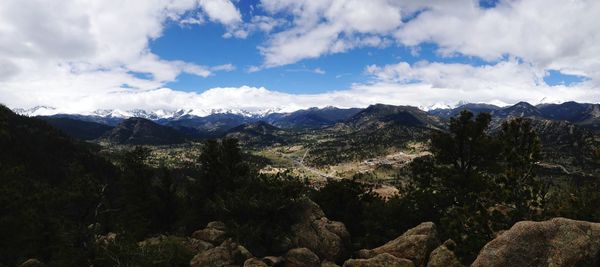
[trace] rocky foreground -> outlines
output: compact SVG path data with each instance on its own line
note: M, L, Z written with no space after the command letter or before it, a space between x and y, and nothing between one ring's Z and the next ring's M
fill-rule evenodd
M291 239L282 241L281 247L288 252L282 254L258 258L241 245L228 238L226 225L221 222L211 222L203 229L194 232L191 236L181 240L197 253L190 262L191 267L213 267L236 266L251 267L274 266L305 267L332 267L336 266L353 267L377 267L381 266L414 267L455 267L462 266L454 252L455 244L451 239L440 243L435 224L430 222L423 223L407 231L400 236L377 248L360 250L355 252L347 251L350 240L350 236L343 223L327 219L319 206L310 200L306 200L299 205L295 223L292 227ZM559 218L541 222L522 221L517 223L510 229L505 231L496 238L484 246L472 266L600 266L600 223L595 223ZM140 242L140 246L161 242L166 236L160 236ZM20 266L45 266L40 262L31 258Z

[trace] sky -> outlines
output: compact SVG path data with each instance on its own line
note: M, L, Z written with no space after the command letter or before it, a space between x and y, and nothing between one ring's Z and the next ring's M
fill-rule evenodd
M600 103L600 35L597 20L600 15L600 1L592 0L429 0L75 0L50 1L40 0L1 0L0 5L0 102L12 108L29 108L42 105L53 107L63 113L81 113L99 109L245 109L251 111L274 109L288 111L311 107L363 107L377 103L417 106L427 108L467 102L477 102L506 105L525 100L533 104L571 101Z

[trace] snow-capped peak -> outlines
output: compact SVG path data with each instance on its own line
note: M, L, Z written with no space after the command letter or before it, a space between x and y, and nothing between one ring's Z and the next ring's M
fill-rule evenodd
M138 117L152 120L167 119L175 120L185 116L195 116L202 117L214 114L234 114L249 117L263 117L276 112L280 112L282 109L278 107L262 108L233 108L229 109L221 108L205 108L168 110L166 109L149 110L139 109L126 110L116 109L100 109L88 112L70 112L47 106L38 106L26 109L20 108L15 108L14 112L21 115L30 116L49 116L59 114L68 114L75 115L94 116L106 118L123 118Z
M434 103L434 104L426 106L419 106L419 109L426 111L428 111L440 109L451 109L454 107L450 105L445 103Z
M32 108L26 109L20 108L14 109L14 112L20 115L29 116L45 116L52 115L56 114L57 109L53 107L47 106L37 106Z

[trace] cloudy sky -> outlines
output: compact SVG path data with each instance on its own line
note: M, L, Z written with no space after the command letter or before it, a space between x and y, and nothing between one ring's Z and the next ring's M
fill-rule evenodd
M592 0L453 0L127 0L1 0L0 5L0 102L13 108L28 108L39 105L52 106L66 112L81 112L99 109L260 108L277 107L288 110L317 106L361 107L375 103L416 105L455 104L460 101L492 103L502 105L523 101L532 103L569 101L600 102L600 31L598 27L600 1Z

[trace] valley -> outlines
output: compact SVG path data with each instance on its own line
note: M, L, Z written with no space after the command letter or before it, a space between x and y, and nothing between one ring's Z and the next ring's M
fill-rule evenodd
M310 180L345 179L356 177L371 180L394 180L405 164L415 157L427 155L430 135L436 131L446 131L448 120L465 109L474 113L487 112L492 115L491 132L499 132L503 121L520 117L530 119L542 142L543 161L537 164L542 171L546 169L549 176L577 174L581 176L598 175L599 136L597 123L600 119L599 105L568 102L561 104L543 104L536 106L521 102L512 106L500 107L487 104L467 104L454 108L424 111L414 107L403 106L373 105L363 109L358 108L342 109L333 107L315 108L288 113L278 113L274 111L260 111L256 113L245 111L204 111L205 117L193 115L201 113L192 111L167 111L96 112L92 115L80 115L58 114L40 117L74 138L99 144L106 151L125 149L133 145L150 145L153 154L149 160L155 165L175 166L179 164L188 164L199 152L203 138L237 138L251 154L261 159L262 172L280 172L287 171ZM35 110L30 112L20 111L24 114L35 114ZM145 118L130 117L126 116L140 116Z
M51 230L50 234L59 236L67 231L100 249L92 259L101 266L115 265L112 254L137 264L155 257L174 257L167 262L180 261L180 265L205 266L202 261L213 256L203 254L236 240L258 256L279 255L299 244L280 241L292 237L305 238L310 233L296 232L298 221L307 220L324 213L352 237L353 243L335 245L359 254L318 254L325 259L351 262L366 248L373 249L418 224L430 220L449 229L439 229L441 236L459 241L452 254L455 262L472 263L482 245L518 220L562 216L592 220L596 217L597 186L600 175L600 135L597 131L595 105L568 103L551 108L520 103L503 108L471 103L451 110L422 110L410 106L373 105L363 109L316 108L285 114L248 115L221 113L200 117L181 116L176 119L131 117L115 118L59 114L33 117L19 116L7 110L0 110L0 134L7 150L0 154L7 167L1 169L8 196L20 196L16 206L35 209L29 213L12 212L11 218L26 221L50 204L55 210L70 202L67 212L51 216L47 223L56 227L62 219L74 225L90 227L86 230ZM214 240L199 233L221 223L208 220L222 219L232 231L227 240ZM23 189L30 184L38 187L34 200L22 196ZM581 115L561 118L559 111L575 107ZM317 215L297 215L297 204L309 210ZM204 251L190 242L211 242ZM18 225L5 222L7 229L24 232ZM168 256L172 248L192 254ZM61 257L53 254L45 261L58 262ZM21 258L8 257L5 261L23 260L24 255L13 252ZM64 239L62 247L76 240ZM319 252L318 244L306 244ZM89 251L86 243L77 250ZM156 244L158 251L145 250ZM40 226L36 232L49 231ZM91 233L95 241L87 241Z

